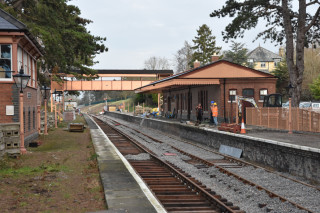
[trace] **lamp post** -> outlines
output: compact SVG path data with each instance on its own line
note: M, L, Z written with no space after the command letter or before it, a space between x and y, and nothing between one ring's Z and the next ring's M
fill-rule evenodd
M289 129L288 133L291 134L293 133L292 122L292 103L291 96L292 98L292 93L291 89L293 89L294 88L291 83L287 86L289 87L285 87L288 89L289 103L289 116L288 120L289 124L288 130Z
M45 85L42 85L44 86L40 89L43 90L44 90L44 100L45 110L45 114L44 129L44 135L48 135L47 130L47 91L51 89L52 88L50 88Z
M58 107L58 117L59 117L58 121L60 124L60 101L62 92L61 91L57 91L58 95L58 102L59 100Z
M56 95L55 96L54 104L55 110L55 117L54 115L55 119L55 128L57 128L57 115L56 102L56 97L57 93L56 88L52 94Z
M23 89L26 88L27 85L30 78L30 76L25 74L24 73L23 67L21 67L19 74L13 75L13 78L18 89L19 87L20 89L20 93L19 97L20 107L19 111L20 115L20 141L21 139L20 146L20 152L21 154L25 154L27 152L24 146L24 127L23 108Z

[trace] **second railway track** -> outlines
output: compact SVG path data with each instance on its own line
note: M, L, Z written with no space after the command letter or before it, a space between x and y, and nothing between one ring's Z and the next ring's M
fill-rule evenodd
M153 137L154 132L152 137L142 132L141 131L123 124L120 126L118 122L108 119L108 122L105 117L100 117L104 123L108 123L120 132L120 130L129 137L138 141L145 141L146 148L150 143L159 143L158 148L150 148L156 152L160 149L164 149L171 153L175 152L181 154L184 159L180 163L185 164L183 171L186 171L186 176L190 176L188 171L189 165L196 168L198 173L204 175L208 175L213 181L209 183L208 181L204 180L202 182L200 175L193 175L198 179L192 178L201 186L206 185L210 187L204 187L205 190L212 189L210 186L217 184L216 182L227 185L229 180L231 182L227 188L230 192L223 192L223 194L232 195L232 200L235 200L234 195L243 193L243 196L247 197L247 201L252 199L252 202L256 202L257 199L250 198L253 196L261 197L259 202L250 206L244 205L244 209L248 212L320 212L317 210L311 210L303 206L292 201L288 201L285 197L281 196L276 193L245 178L244 178L237 174L237 169L243 167L246 163L242 161L238 161L234 159L229 159L225 156L217 155L211 153L209 157L205 154L198 157L193 153L189 153L189 148L187 152L185 146L182 151L179 146L174 148L170 147L166 144L161 144L163 142ZM239 180L247 185L244 187L240 186L239 183L234 183L234 178ZM242 192L242 190L251 190L246 186L255 187L256 189L252 192ZM173 165L178 163L173 162L169 157L162 157ZM260 191L265 191L267 196L261 195ZM312 208L313 197L311 196L310 203ZM315 188L314 192L319 193L319 189ZM137 156L138 153L132 153L131 155ZM227 205L233 205L230 201ZM319 194L315 194L316 200L318 195ZM222 175L216 172L224 173ZM124 155L131 154L129 153L125 153ZM237 203L242 201L236 200ZM110 139L114 136L110 135ZM182 166L176 166L177 168ZM319 200L314 201L318 202Z

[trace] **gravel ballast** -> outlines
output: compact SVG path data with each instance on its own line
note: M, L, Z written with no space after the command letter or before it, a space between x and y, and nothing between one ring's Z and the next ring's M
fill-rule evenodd
M221 173L216 167L202 168L198 168L194 165L188 163L189 157L180 153L171 147L172 145L193 155L198 156L204 159L223 159L223 156L190 144L184 142L174 137L166 135L158 131L140 126L120 120L116 121L124 125L115 126L109 121L106 115L98 117L131 137L149 149L164 160L169 162L178 167L205 185L209 188L247 212L257 213L262 212L308 212L299 209L288 202L283 202L276 198L272 198L264 191L243 183L234 177ZM263 169L257 168L249 166L238 168L228 168L228 170L244 178L264 187L273 192L314 212L320 212L320 193L317 189L301 184L280 176L275 173L271 173ZM163 142L159 143L154 141L148 137L139 133L133 129L138 129L145 134ZM165 156L164 153L172 153L177 154L172 156ZM125 157L129 160L132 156ZM123 126L129 126L133 130ZM136 155L135 157L140 157Z

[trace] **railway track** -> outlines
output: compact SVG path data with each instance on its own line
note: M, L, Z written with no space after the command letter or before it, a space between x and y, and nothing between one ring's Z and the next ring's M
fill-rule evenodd
M200 169L212 168L213 167L217 169L221 172L237 179L243 183L250 186L254 187L260 191L264 191L272 198L278 198L282 202L287 202L299 209L303 212L318 212L309 209L293 201L289 200L284 196L280 195L267 187L258 184L249 179L244 178L242 175L237 174L237 170L241 169L245 167L252 167L262 169L261 167L257 167L251 164L228 156L222 155L220 153L212 152L217 156L221 157L215 157L211 159L204 157L199 157L195 154L190 153L185 151L186 149L183 150L174 146L172 146L173 149L182 154L186 156L190 157L190 159L184 161L195 166ZM137 136L145 140L151 140L158 143L162 143L164 142L156 138L150 136L137 129L121 124L121 128L131 129L125 134L129 135L140 134L144 136ZM319 192L319 189L310 185L297 181L291 178L290 181L295 182L299 184L304 184L305 186L312 187ZM258 204L260 208L267 206L267 204L262 202ZM118 125L117 121L109 120L112 125ZM267 212L273 209L267 208ZM203 149L203 147L198 146L199 149ZM211 152L213 150L206 150ZM274 175L275 173L270 172ZM308 199L307 196L304 198ZM191 145L194 146L194 144Z
M168 212L185 213L197 212L202 213L216 213L220 212L241 213L245 213L239 207L235 206L231 203L203 185L198 181L191 177L180 169L170 164L165 162L153 154L153 152L128 137L116 129L108 125L101 121L96 119L96 122L123 155L135 155L144 153L148 153L150 156L150 160L129 160L130 163L136 171L139 174Z

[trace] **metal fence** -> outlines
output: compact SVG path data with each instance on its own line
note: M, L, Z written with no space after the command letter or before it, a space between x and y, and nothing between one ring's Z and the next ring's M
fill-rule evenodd
M273 108L265 107L263 108L246 108L246 124L251 125L262 126L276 129L289 130L289 108ZM292 126L292 130L299 131L320 132L320 113L305 109L296 108L292 107L291 112Z

